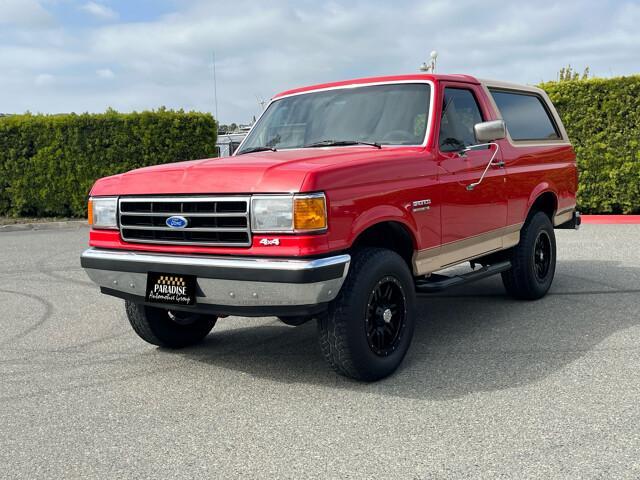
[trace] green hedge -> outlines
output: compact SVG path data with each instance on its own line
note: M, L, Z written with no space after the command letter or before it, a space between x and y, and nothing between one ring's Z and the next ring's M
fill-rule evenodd
M217 124L209 114L162 110L123 115L110 110L104 114L62 115L24 115L0 118L0 215L23 216L83 216L86 212L86 194L97 178L144 166L214 156ZM557 108L576 150L580 172L579 209L585 213L640 213L640 75L608 79L595 79L544 83L540 86L547 91Z
M557 108L576 151L580 173L578 200L579 209L585 213L640 213L640 75L626 77L556 82L551 82L539 85L547 92Z
M0 118L0 215L19 216L84 216L86 212L86 200L88 192L96 179L145 166L214 156L217 127L213 117L208 114L161 109L157 111L123 114L110 110L104 114L20 115Z

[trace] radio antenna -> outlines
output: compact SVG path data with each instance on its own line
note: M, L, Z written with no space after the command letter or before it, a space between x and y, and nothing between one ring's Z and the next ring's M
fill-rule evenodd
M219 126L220 122L218 115L217 89L216 68L216 55L214 50L213 52L213 68L214 90L214 99L215 115L215 119Z

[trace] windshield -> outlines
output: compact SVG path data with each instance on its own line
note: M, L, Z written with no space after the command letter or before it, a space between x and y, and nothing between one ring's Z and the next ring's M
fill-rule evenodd
M324 143L329 145L342 142L366 142L384 145L421 145L424 140L427 124L427 114L429 109L430 87L427 83L415 84L391 84L333 89L290 96L272 102L250 133L238 154L264 149L302 148Z

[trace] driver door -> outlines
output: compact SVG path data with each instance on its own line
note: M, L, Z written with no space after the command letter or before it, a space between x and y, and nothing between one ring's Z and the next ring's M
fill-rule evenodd
M443 265L454 263L502 248L502 240L507 220L507 181L504 168L499 166L490 166L481 184L471 190L466 189L468 185L479 180L496 149L495 146L469 151L461 155L460 150L477 143L474 132L474 124L489 120L488 107L478 102L478 98L483 98L475 85L457 84L444 84L441 106L441 117L438 141L439 186L441 202L441 222ZM501 160L501 154L498 150L494 163Z

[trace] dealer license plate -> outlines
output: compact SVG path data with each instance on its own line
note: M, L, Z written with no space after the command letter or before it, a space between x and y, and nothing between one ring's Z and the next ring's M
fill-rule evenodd
M149 272L147 278L146 301L151 302L178 305L194 305L196 302L196 295L197 285L196 276L192 275L166 274L166 273Z

